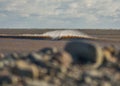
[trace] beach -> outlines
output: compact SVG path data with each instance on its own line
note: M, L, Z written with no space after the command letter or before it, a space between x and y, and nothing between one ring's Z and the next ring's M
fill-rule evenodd
M63 48L68 40L67 41L65 40L57 41L47 40L43 40L27 39L23 39L7 38L0 38L0 52L10 52L14 51L19 52L29 52L31 51L40 49L46 47L52 47ZM98 41L98 43L102 45L113 44L118 48L120 47L120 30L80 30L80 31L89 35L92 36L100 38L104 38L111 39L115 40L115 42L107 41ZM51 30L41 30L35 29L37 30L31 29L20 29L22 30L18 29L19 30L15 29L0 29L0 34L4 34L2 33L7 34L39 34L49 31L53 31ZM96 40L95 42L97 42Z
M100 38L111 39L115 41L107 40L103 40L81 39L72 40L66 39L56 40L50 39L32 39L34 38L29 39L25 38L5 37L1 37L0 40L0 86L119 86L120 84L120 52L120 31L114 30L80 30L80 31L85 33L88 35ZM20 30L6 29L0 29L0 34L7 34L11 35L18 34L39 34L49 31L53 31L51 30L30 30L24 29Z

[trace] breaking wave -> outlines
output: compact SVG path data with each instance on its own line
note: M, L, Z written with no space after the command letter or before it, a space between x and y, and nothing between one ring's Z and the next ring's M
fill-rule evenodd
M51 38L54 39L58 39L64 37L81 37L85 38L83 37L87 38L91 38L92 37L88 35L77 30L56 30L54 31L50 31L42 34L42 36L46 36Z

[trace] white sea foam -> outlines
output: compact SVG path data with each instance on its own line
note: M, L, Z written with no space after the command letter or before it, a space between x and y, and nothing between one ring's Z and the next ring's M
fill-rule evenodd
M81 37L90 38L92 36L88 36L88 35L77 30L57 30L48 32L42 34L42 36L48 36L52 38L53 39L58 39L62 37L72 36L75 37Z

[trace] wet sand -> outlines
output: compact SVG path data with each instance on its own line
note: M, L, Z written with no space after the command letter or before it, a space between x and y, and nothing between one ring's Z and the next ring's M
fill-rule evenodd
M69 40L60 40L56 41L50 40L42 40L26 39L21 39L5 38L0 38L0 52L5 53L16 52L28 52L35 51L42 48L47 47L56 47L60 49L63 49L65 45L68 41ZM120 30L79 30L81 31L88 34L89 35L98 37L103 38L113 39L117 41L116 42L106 41L92 41L95 42L99 43L99 44L104 46L105 45L114 44L118 50L119 48L120 50L120 42L119 44L120 40ZM25 33L43 33L47 31L50 31L48 30L25 30L27 29L21 30L9 30L11 29L7 30L2 29L1 28L0 33L12 34Z
M66 40L51 41L53 40L38 40L24 39L18 39L4 38L0 38L0 52L3 53L19 52L24 52L28 53L29 52L38 50L42 48L49 47L55 47L61 49L63 49L66 44L68 41L69 40L64 41ZM117 49L120 49L120 43L119 42L115 42L115 44L114 42L110 42L96 41L91 41L94 42L100 43L98 44L105 46L103 45L107 45L114 44L115 45Z

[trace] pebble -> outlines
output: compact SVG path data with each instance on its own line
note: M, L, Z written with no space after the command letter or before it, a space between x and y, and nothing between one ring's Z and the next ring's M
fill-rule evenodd
M103 82L102 85L105 86L112 86L110 82Z
M3 59L5 56L3 53L0 53L0 59Z
M20 56L15 52L11 54L12 58L15 59L20 59Z
M72 61L72 56L68 53L66 51L62 51L62 52L57 53L55 57L60 63L63 67L67 68L71 65Z
M39 51L40 55L41 54L53 55L58 52L58 49L55 47L51 47L53 48L46 47L48 48L44 48Z
M28 80L27 82L27 86L55 86L55 85L48 83L44 81L32 80Z
M34 51L27 54L13 52L12 54L4 55L0 55L0 86L42 86L120 86L120 82L119 84L120 78L119 79L120 74L120 70L113 66L111 66L111 68L106 67L108 66L103 66L97 69L85 69L83 65L85 64L73 64L77 61L74 60L72 55L68 52L64 50L60 51L58 49L54 48L44 48L42 49L34 52Z
M30 53L28 57L32 60L42 60L43 58L41 55L35 52L31 52L33 53Z
M103 72L102 72L98 70L88 70L90 71L86 71L84 72L85 76L98 77L103 77Z
M40 77L39 76L39 72L38 68L34 65L27 63L23 61L16 61L16 65L11 69L12 73L23 77L36 78Z

